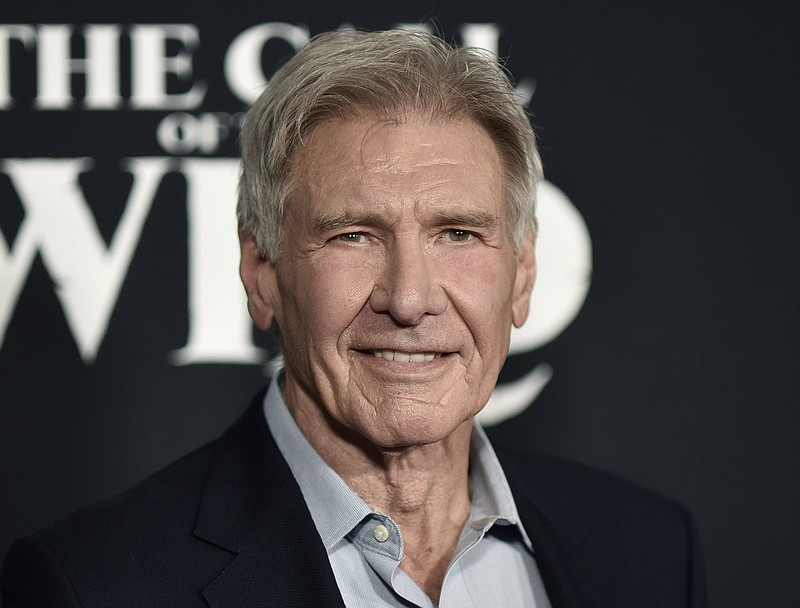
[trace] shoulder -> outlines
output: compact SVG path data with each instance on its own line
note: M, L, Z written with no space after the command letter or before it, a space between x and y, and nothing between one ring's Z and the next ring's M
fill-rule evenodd
M645 518L652 523L654 515L681 524L686 524L687 513L681 505L641 486L611 473L578 463L554 458L524 454L501 447L495 447L496 452L515 495L530 501L549 511L557 509L562 512L566 509L573 517L593 521Z
M229 512L235 508L235 497L223 496L218 480L230 480L244 496L239 502L247 503L247 490L256 484L249 473L254 454L262 450L266 441L265 424L259 425L259 409L256 401L240 420L219 439L200 448L155 473L128 491L82 510L14 544L4 560L1 584L3 601L10 605L76 606L88 598L106 598L107 605L148 605L147 595L156 591L165 601L159 605L184 605L179 599L181 593L194 595L229 563L235 551L204 538L199 528L201 512L210 504L218 511ZM130 598L145 598L135 604Z
M11 605L73 606L90 597L98 597L98 592L122 599L117 593L135 594L137 589L145 589L151 574L169 563L171 553L177 563L192 552L203 549L192 537L193 524L211 449L205 447L185 457L152 476L123 494L81 510L27 538L17 541L11 548L3 564L2 581L3 600Z
M500 448L497 452L521 515L527 514L546 523L547 527L574 544L586 547L596 546L601 553L609 549L631 555L647 552L651 556L659 555L663 558L691 555L697 549L693 522L687 510L679 503L617 476L585 465L553 458L524 455Z
M209 496L217 493L209 485L209 476L214 472L217 477L237 477L241 486L250 475L255 453L262 452L269 435L260 410L260 400L264 394L259 394L240 419L217 439L195 450L151 475L127 491L79 511L33 535L34 540L45 543L59 553L81 551L97 549L101 545L105 546L126 547L129 536L138 547L148 537L163 534L160 530L170 530L172 534L190 534L196 522L199 504Z
M502 465L524 525L545 568L550 568L554 560L566 568L576 580L614 606L705 606L704 579L698 541L691 517L683 506L615 475L576 463L551 458L525 455L497 446L495 450Z
M78 511L66 518L38 532L33 537L55 547L66 549L73 538L80 538L85 545L95 540L106 542L110 540L121 542L124 535L138 528L141 536L140 524L151 527L162 522L171 526L191 526L197 503L201 494L213 446L207 445L187 455L150 476L125 492Z

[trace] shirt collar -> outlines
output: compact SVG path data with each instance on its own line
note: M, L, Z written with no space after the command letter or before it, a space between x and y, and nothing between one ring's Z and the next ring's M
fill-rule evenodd
M329 552L366 517L375 513L320 456L300 430L283 400L279 383L282 374L276 374L265 397L263 407L267 423L279 449L296 479L325 548ZM496 523L516 526L529 550L532 550L531 542L521 523L511 491L499 462L487 436L476 420L471 435L470 476L472 508L467 527L486 530Z
M511 490L499 461L485 432L477 420L475 419L471 436L470 475L472 509L468 525L475 529L481 528L487 530L495 523L514 526L518 528L524 543L530 551L533 551L532 543L521 522Z
M341 478L322 458L311 445L297 425L283 400L279 384L280 373L274 377L264 400L264 410L267 423L279 449L296 479L325 548L328 552L365 517L373 512L356 493L351 490Z

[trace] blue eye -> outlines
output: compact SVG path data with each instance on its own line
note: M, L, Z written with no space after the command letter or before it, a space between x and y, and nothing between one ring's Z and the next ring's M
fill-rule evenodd
M449 240L453 242L465 242L469 240L474 236L472 232L466 230L458 229L450 229L445 232L445 237Z
M354 232L342 234L337 236L336 239L342 242L349 243L360 243L364 241L366 237L363 233L359 232Z

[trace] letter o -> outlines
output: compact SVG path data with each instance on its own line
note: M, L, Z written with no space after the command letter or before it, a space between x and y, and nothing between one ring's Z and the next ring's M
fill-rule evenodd
M190 153L196 150L201 136L201 126L197 118L191 114L183 112L175 112L167 115L159 122L156 133L156 137L159 144L164 150L177 155Z

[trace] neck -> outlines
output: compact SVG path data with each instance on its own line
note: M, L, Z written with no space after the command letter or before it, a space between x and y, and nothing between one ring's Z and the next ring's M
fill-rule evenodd
M470 423L465 423L453 434L465 437L451 437L437 444L405 449L398 453L382 453L379 467L372 473L365 471L345 477L345 481L374 508L391 516L401 529L404 541L404 558L400 566L437 605L444 578L471 508L468 481L468 466Z
M317 414L321 410L294 407L290 396L287 404L301 431L327 464L374 510L390 516L402 530L404 545L404 558L400 566L437 604L446 571L471 508L468 479L469 456L472 419L465 421L446 437L434 443L387 448L374 445L354 432L336 426L329 418Z

